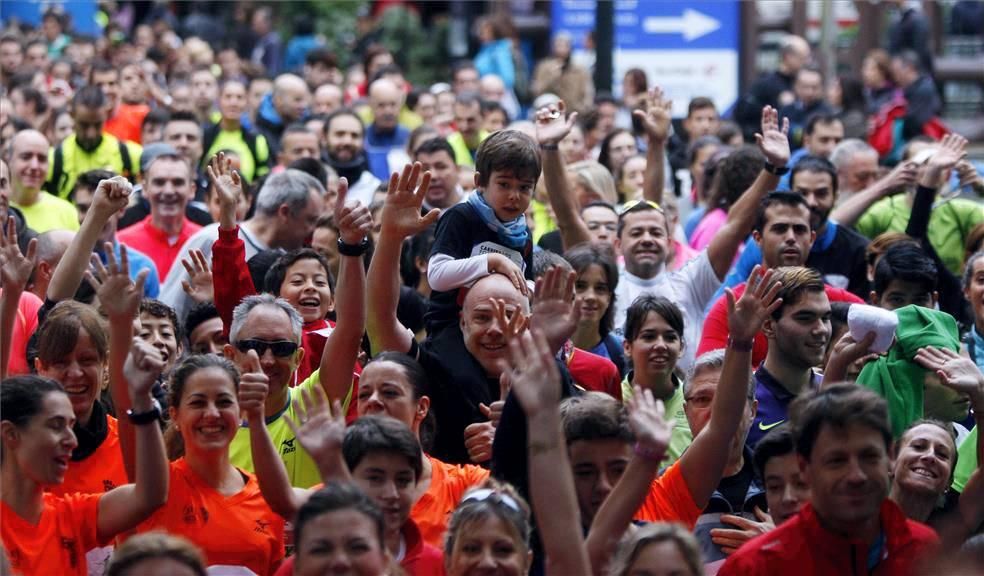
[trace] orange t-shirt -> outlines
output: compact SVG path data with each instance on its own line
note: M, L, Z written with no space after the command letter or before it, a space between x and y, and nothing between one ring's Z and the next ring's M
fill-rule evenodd
M130 141L135 143L140 144L142 140L142 124L144 119L151 109L145 104L132 104L120 103L117 108L116 114L104 123L104 130L120 140Z
M102 545L97 536L98 503L103 494L74 495L61 497L46 493L44 497L44 507L37 525L33 525L19 516L4 503L0 503L0 533L14 574L29 576L55 574L60 576L87 575L86 551Z
M119 440L117 419L107 415L107 436L97 450L88 457L81 461L71 461L63 483L49 488L49 492L56 495L65 495L74 493L93 494L98 494L109 491L119 486L129 483L125 468Z
M473 465L456 465L445 463L430 456L427 456L431 464L432 474L428 489L418 500L411 511L411 519L415 521L425 542L442 550L444 536L450 516L464 494L470 487L481 484L489 477L489 470Z
M186 538L202 550L210 567L228 567L243 567L261 576L272 574L284 556L284 520L272 511L262 496L255 476L239 469L246 481L244 489L230 497L223 496L206 483L191 470L185 458L170 463L170 483L167 503L137 528L137 532L160 530Z
M696 505L680 468L680 461L678 460L669 467L653 482L649 493L635 515L636 520L651 522L676 522L681 524L692 531L702 510Z

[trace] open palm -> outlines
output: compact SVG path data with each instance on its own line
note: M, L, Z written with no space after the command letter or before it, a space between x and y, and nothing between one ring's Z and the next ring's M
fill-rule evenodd
M425 229L437 220L440 213L439 209L433 209L422 217L420 213L425 194L429 186L431 178L430 172L424 172L421 178L421 164L415 163L404 167L402 174L392 173L381 215L381 224L383 232L395 234L402 238L414 235ZM420 186L415 186L419 178Z
M740 299L736 300L734 292L730 289L726 289L726 293L728 308L728 321L729 333L734 340L741 341L748 341L753 339L761 329L765 321L781 304L782 300L776 297L781 287L781 283L772 281L774 270L763 271L762 265L756 265L749 278L745 290Z
M769 163L774 166L781 167L786 165L790 157L790 150L788 138L789 124L789 118L784 118L780 126L778 111L770 106L765 106L762 113L761 126L761 132L755 135L757 144Z
M15 217L9 216L6 229L0 237L0 285L18 286L22 288L27 284L36 263L37 239L33 239L29 242L26 255L22 253L17 242Z
M657 141L664 141L669 137L672 115L672 101L664 98L663 90L656 85L648 93L646 97L646 109L633 111L633 116L640 120L649 139Z

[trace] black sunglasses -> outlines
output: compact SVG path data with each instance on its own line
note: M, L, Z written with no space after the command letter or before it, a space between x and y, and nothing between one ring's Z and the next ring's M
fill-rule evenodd
M261 358L269 348L272 352L275 357L288 357L295 353L299 346L293 342L284 340L276 341L268 341L256 339L245 339L234 344L238 350L244 353L254 349Z

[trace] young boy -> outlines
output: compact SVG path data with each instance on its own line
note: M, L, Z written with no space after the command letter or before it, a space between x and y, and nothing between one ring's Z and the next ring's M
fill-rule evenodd
M432 289L431 305L426 318L428 332L431 337L454 323L461 308L459 290L492 273L504 274L523 293L528 292L527 281L532 281L532 237L524 215L531 201L533 191L541 172L541 160L536 142L529 136L514 130L506 130L493 134L480 145L476 155L475 192L465 202L448 209L439 220L428 266L428 281Z
M754 465L764 482L768 511L777 527L797 514L802 505L810 500L810 489L803 478L799 467L792 430L788 423L783 423L766 434L756 445L754 453Z
M166 375L184 353L182 328L174 310L162 302L156 299L144 298L140 304L139 318L140 326L136 333L137 337L149 343L160 350L165 364L162 374Z

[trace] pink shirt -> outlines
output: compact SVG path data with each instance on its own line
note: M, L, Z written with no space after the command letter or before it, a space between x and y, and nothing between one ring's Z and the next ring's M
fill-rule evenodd
M691 235L690 240L690 246L698 251L703 250L710 242L724 224L727 218L727 213L720 208L716 208L704 215Z

